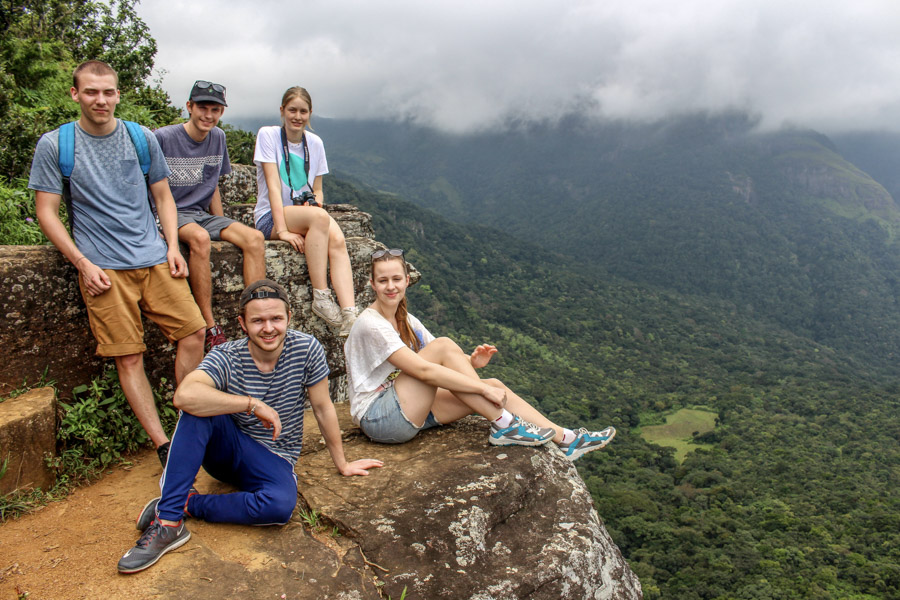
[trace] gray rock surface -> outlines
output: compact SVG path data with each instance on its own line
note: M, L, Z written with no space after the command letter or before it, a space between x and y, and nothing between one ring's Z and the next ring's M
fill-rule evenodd
M381 458L387 466L363 478L335 478L328 453L322 450L302 457L297 467L302 501L359 546L365 558L388 571L380 571L386 594L398 599L406 587L407 598L493 600L509 599L625 599L642 597L640 583L609 536L595 510L590 495L573 465L551 444L543 448L493 447L487 443L488 425L482 418L470 417L454 425L425 431L409 443L395 446L374 444L358 433L344 442L349 456Z

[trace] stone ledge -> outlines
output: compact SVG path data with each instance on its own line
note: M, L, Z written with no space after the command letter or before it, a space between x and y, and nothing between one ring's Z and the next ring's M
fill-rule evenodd
M40 379L45 371L65 396L72 387L85 383L101 373L103 361L95 355L95 345L77 282L77 271L53 246L0 246L0 314L5 318L0 326L0 358L5 366L0 376L0 394ZM333 330L312 314L309 308L312 299L305 256L293 251L287 243L268 241L266 245L267 276L283 284L293 299L294 327L317 336L325 347L332 372L332 392L336 398L344 398L342 341ZM211 253L214 313L230 340L241 335L237 320L237 300L243 287L241 251L227 242L213 242ZM357 305L364 306L372 301L371 291L367 283L370 252L383 246L371 237L370 216L349 205L330 205L328 210L348 233L363 234L357 236L347 235L347 245L351 260ZM145 320L147 350L145 361L148 374L154 383L163 377L174 382L174 346L165 339L153 323Z
M19 490L40 488L46 491L55 483L55 472L47 466L46 458L56 456L56 423L57 403L54 388L44 387L28 391L20 396L0 402L0 470L6 461L6 473L0 480L0 496Z
M380 458L386 466L371 471L369 477L339 477L325 449L303 456L296 467L301 501L319 512L329 529L334 526L361 549L366 558L389 571L377 574L386 581L383 593L397 599L406 587L408 598L488 599L589 598L596 600L641 599L641 585L600 521L587 488L574 467L552 443L542 448L496 447L488 445L488 423L481 417L470 417L450 426L427 430L403 445L372 444L354 425L344 428L347 459ZM317 431L311 430L304 446L315 445ZM347 406L338 406L343 425L348 422ZM305 423L315 423L310 414Z

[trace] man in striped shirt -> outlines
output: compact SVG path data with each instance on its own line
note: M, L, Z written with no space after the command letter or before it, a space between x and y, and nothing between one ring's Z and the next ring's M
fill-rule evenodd
M183 521L188 516L208 521L258 525L288 523L298 498L294 467L301 450L305 399L307 395L334 463L342 475L368 475L368 469L383 466L380 460L366 459L348 462L344 455L336 413L330 398L327 378L329 371L322 345L311 335L288 329L291 314L288 294L278 283L263 279L248 286L241 295L239 323L248 337L216 346L176 390L174 403L182 412L169 449L169 460L161 479L162 496L147 503L138 519L138 529L144 531L136 545L118 561L119 573L134 573L153 565L163 554L184 544L191 537ZM236 486L240 491L231 494L209 495L199 493L191 486L201 465L211 476Z

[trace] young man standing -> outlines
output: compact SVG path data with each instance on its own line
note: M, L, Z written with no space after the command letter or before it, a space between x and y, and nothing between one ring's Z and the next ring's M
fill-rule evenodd
M169 181L178 211L178 238L191 249L188 260L190 285L207 327L205 348L207 352L213 347L226 341L222 328L214 322L211 297L210 240L225 240L239 247L243 252L243 277L245 285L265 277L264 237L260 231L225 217L218 185L219 177L231 172L225 134L217 126L226 106L224 86L199 79L193 86L186 106L189 117L187 122L160 128L154 132L172 172Z
M171 443L171 458L160 481L162 495L146 504L136 524L143 533L135 546L118 561L118 572L127 574L142 571L156 562L163 554L184 544L191 537L183 521L188 516L208 521L256 525L288 523L297 501L297 483L293 468L301 452L305 398L307 394L329 452L339 472L344 475L368 475L368 469L384 465L380 460L363 459L348 463L344 455L336 412L329 396L327 376L329 372L323 347L313 336L288 329L291 316L288 294L278 283L262 279L245 288L239 300L239 323L248 337L220 345L205 357L198 369L188 375L175 392L174 403L182 412ZM201 465L211 476L234 485L241 491L229 494L203 495L191 487Z
M151 161L147 181L157 206L164 239L159 235L147 197L145 181L134 145L124 124L113 115L120 98L116 71L103 62L87 61L74 70L71 98L79 104L81 115L74 128L74 168L70 177L72 237L58 217L64 179L59 166L59 129L43 135L37 144L28 187L36 192L36 212L44 234L79 271L79 284L88 312L91 329L98 343L97 355L114 358L123 392L165 464L168 441L159 420L152 392L143 367L144 342L141 314L156 322L170 341L177 342L175 373L176 383L198 365L203 355L203 319L186 283L187 266L178 248L175 205L167 181L169 172L158 144L149 130L141 128L147 140Z

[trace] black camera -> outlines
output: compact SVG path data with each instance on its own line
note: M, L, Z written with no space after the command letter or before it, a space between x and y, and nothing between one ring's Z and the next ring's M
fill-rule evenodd
M304 191L298 196L292 197L293 205L301 205L320 206L316 199L316 195L313 193L308 191Z

